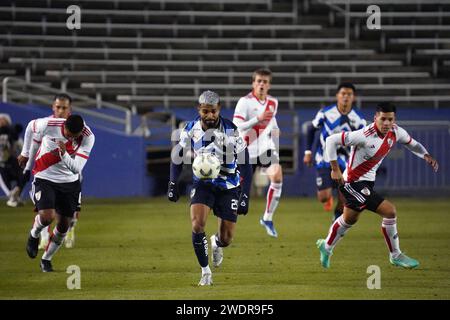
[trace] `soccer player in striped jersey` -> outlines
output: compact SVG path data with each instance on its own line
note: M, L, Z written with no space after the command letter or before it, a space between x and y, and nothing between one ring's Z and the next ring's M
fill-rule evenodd
M329 136L326 141L326 157L331 165L331 178L338 183L346 201L343 214L331 225L327 238L318 240L317 245L320 251L320 262L325 269L330 267L330 258L336 245L344 235L357 221L362 211L367 209L378 214L382 217L382 224L381 229L389 251L389 259L391 264L405 268L415 268L419 265L418 261L407 256L400 250L399 239L397 228L397 216L395 206L374 191L374 184L377 170L384 159L392 149L396 142L400 143L417 156L423 159L437 172L438 168L438 163L429 153L424 146L415 140L402 128L395 124L396 116L396 108L392 103L386 102L378 105L373 123L357 131L340 133ZM342 146L351 146L350 162L342 175L337 159L337 149Z
M333 197L332 188L337 189L337 185L331 180L330 173L330 163L324 160L325 139L332 134L344 131L354 131L362 128L367 124L362 114L353 106L356 92L355 86L351 83L342 83L338 86L336 95L337 103L323 108L319 110L312 122L308 127L306 137L306 148L303 161L306 166L311 167L313 163L312 152L316 132L320 131L319 141L314 158L317 175L316 179L317 195L318 200L324 204L325 211L331 211L333 204ZM342 171L345 169L348 156L348 152L346 148L340 148L338 151L338 163ZM343 206L343 202L342 195L338 192L338 200L334 212L334 219L336 219L342 214Z
M18 157L18 162L21 167L24 168L24 176L29 180L31 175L31 171L34 163L34 159L40 144L38 143L33 143L33 127L37 119L36 119L29 122L26 129L24 137L24 142L21 153ZM59 93L53 98L52 108L53 114L46 118L62 118L67 119L72 111L71 102L72 104L72 98L68 95L64 93ZM78 207L73 217L70 228L64 242L66 248L73 248L75 241L75 227L78 220L79 214L81 207ZM50 226L42 230L40 237L39 249L46 249L50 236Z
M170 173L170 179L167 196L170 201L176 202L179 197L177 181L182 170L183 160L191 150L195 156L202 153L211 153L217 155L221 162L220 173L216 179L199 179L194 176L194 181L190 196L191 200L190 210L192 229L192 242L197 259L203 272L198 286L212 285L212 274L208 261L208 241L205 233L206 221L211 209L218 218L219 232L211 236L212 260L214 266L218 267L223 261L223 247L227 247L231 243L235 230L238 214L247 214L249 205L249 194L251 183L251 166L248 160L248 154L245 142L240 136L235 125L229 120L220 117L220 100L217 93L210 91L205 91L200 95L198 109L199 117L187 124L180 134L179 143L172 149L172 159Z
M36 155L33 170L34 178L32 190L32 195L38 211L28 239L26 250L30 258L36 258L38 251L39 233L56 219L56 224L47 247L41 259L40 265L42 272L49 272L53 271L51 260L64 241L74 213L79 205L81 193L81 187L79 176L87 161L95 141L95 137L79 115L70 115L67 119L57 118L45 118L36 120L33 129L33 139L41 144Z
M253 172L259 166L270 180L270 185L267 192L265 212L260 219L260 224L265 228L268 235L276 238L278 235L273 223L273 216L279 203L282 191L282 168L279 162L278 138L280 133L276 118L278 107L278 100L268 94L271 86L272 78L272 72L268 69L259 69L253 72L252 79L252 91L245 96L240 98L236 106L234 114L233 121L238 128L242 137L244 137L247 143L251 162L253 166Z

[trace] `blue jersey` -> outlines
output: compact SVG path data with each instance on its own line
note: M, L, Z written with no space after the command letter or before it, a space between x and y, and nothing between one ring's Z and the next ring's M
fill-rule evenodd
M215 179L202 179L202 182L214 185L222 189L231 189L240 186L240 174L237 165L237 155L245 149L246 145L244 141L240 136L236 126L230 120L219 117L219 127L212 129L205 132L202 127L200 117L197 117L196 119L186 124L180 135L180 140L179 145L184 149L189 148L193 151L194 157L198 154L206 152L215 154L221 160L221 166L219 176ZM200 179L193 175L194 182L198 182Z
M353 131L361 129L366 125L366 121L361 113L354 108L346 115L340 113L336 104L322 108L319 110L312 122L312 125L317 129L321 129L320 133L319 144L316 150L315 156L316 168L330 167L330 164L323 159L326 139L330 135L344 131ZM338 162L341 168L345 168L348 156L347 150L340 150L338 153Z

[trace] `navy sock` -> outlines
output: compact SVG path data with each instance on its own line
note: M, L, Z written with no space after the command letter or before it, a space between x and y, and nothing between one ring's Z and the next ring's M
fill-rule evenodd
M199 263L201 267L205 267L208 266L208 242L206 236L204 232L200 233L196 233L192 232L192 241L195 253L197 257Z

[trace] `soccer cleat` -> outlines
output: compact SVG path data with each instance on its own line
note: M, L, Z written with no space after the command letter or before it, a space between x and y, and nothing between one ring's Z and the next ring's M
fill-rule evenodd
M41 250L45 250L47 248L49 241L49 237L41 236L39 243L38 249Z
M267 234L272 237L278 237L278 234L274 227L273 222L274 221L263 220L263 218L260 219L260 224L265 227Z
M199 283L198 282L198 286L203 286L212 285L213 283L212 278L212 274L210 273L203 273Z
M323 205L324 210L328 212L328 211L332 211L333 207L334 201L333 197L331 196Z
M74 227L72 227L69 232L68 232L66 237L64 241L65 247L68 248L73 248L75 244L75 238Z
M327 251L325 247L325 239L318 239L316 243L318 250L319 248L320 254L320 259L321 265L325 268L329 268L330 266L330 258L332 254L332 252Z
M223 260L223 248L217 246L215 239L215 235L212 235L210 238L211 242L212 256L212 262L214 267L219 267Z
M54 271L50 260L47 260L41 259L40 263L40 267L43 273L44 272L52 272Z
M19 205L19 203L13 199L10 199L6 202L7 206L12 207L18 207Z
M419 262L416 260L407 256L403 253L401 253L398 257L394 258L390 257L390 263L393 265L402 267L407 269L411 269L415 268L419 266Z
M29 257L34 259L37 256L38 252L39 238L34 238L30 233L27 243L26 250L28 254Z

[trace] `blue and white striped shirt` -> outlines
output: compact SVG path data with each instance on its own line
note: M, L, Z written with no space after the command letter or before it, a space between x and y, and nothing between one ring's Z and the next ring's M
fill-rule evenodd
M205 132L202 128L200 116L186 124L180 135L179 145L184 149L191 149L194 153L194 157L201 153L207 152L215 154L220 159L221 163L220 174L216 179L205 179L201 182L209 183L222 189L231 189L240 186L240 173L237 167L237 155L247 147L244 141L240 136L236 126L229 120L219 116L219 124L218 128L212 129ZM193 175L194 183L200 180L194 175Z
M312 122L312 125L317 129L321 129L319 141L320 142L316 150L315 156L316 168L330 167L330 164L323 159L326 139L330 135L344 131L353 131L361 129L366 125L366 121L361 113L354 107L346 116L340 113L336 104L322 108L319 110ZM338 158L338 162L341 168L345 168L348 156L346 152L339 152Z

